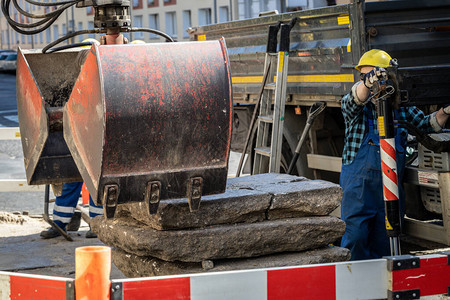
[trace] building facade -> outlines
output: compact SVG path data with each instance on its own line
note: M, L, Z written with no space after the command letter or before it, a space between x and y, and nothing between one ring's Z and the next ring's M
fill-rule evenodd
M191 27L257 17L260 12L274 11L283 12L295 9L309 9L335 4L335 0L131 0L130 13L133 27L150 28L159 30L169 34L175 39L179 41L189 40L187 29ZM16 49L20 47L26 49L34 48L39 49L70 32L94 28L94 11L92 7L77 8L73 6L65 10L54 23L44 31L34 35L23 35L18 33L11 28L2 13L0 13L0 49ZM160 42L164 39L154 34L136 32L124 34L130 41L138 39L147 42ZM43 14L52 11L53 7L47 8L32 5L24 0L18 0L20 7L34 14ZM11 17L17 22L23 23L36 22L37 19L29 19L18 13L15 9L11 9ZM80 42L87 38L95 38L99 41L99 35L80 35L62 44ZM347 3L351 0L337 0L337 4ZM56 2L60 0L39 0L47 2Z
M179 41L189 40L189 36L186 30L192 27L228 21L238 19L237 0L131 0L130 13L133 27L150 28L159 30L169 34L175 39ZM94 12L92 7L82 8L71 7L65 10L52 25L44 31L34 35L23 35L18 33L11 28L3 14L0 14L0 49L15 49L19 47L26 49L34 48L39 49L70 32L94 28ZM155 42L164 41L159 36L147 33L135 32L124 34L130 41L138 39L147 42ZM23 0L17 0L21 8L34 14L42 14L48 12L53 8L47 9L32 5ZM30 20L12 9L11 17L17 22L28 23L36 20ZM87 38L94 38L99 39L99 35L79 35L66 43L80 42Z

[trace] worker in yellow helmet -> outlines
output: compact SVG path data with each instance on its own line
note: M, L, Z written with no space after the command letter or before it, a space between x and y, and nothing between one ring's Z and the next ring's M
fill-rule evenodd
M100 42L93 38L89 38L85 39L81 42L84 43L88 43L88 42L92 44L100 45ZM88 47L90 46L85 46Z
M363 54L356 68L360 73L360 80L354 84L350 92L342 98L341 103L342 113L345 120L345 139L340 180L340 184L343 190L343 197L341 205L341 218L346 222L346 230L340 246L350 249L352 260L379 258L390 254L389 240L386 233L385 224L385 214L379 140L379 136L376 127L376 120L375 97L371 97L371 90L376 81L388 79L388 72L384 69L392 65L392 58L386 51L374 49ZM394 111L394 119L406 121L425 132L438 132L444 127L450 113L450 106L427 116L416 107L401 107ZM405 152L407 133L405 129L397 128L395 138L400 207L404 212L404 192L401 184L405 162Z
M145 41L141 40L134 40L130 43L133 44L145 44Z

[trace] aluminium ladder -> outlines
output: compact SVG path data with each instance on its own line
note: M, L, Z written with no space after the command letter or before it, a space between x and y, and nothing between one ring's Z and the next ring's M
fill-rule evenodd
M296 17L290 23L281 25L280 44L279 50L277 54L267 52L265 62L265 70L270 71L266 66L270 64L274 65L276 60L277 65L276 72L276 76L269 76L274 81L264 85L259 114L255 149L255 154L253 170L253 174L280 172L280 168L282 144L287 81L290 36L290 31L295 24ZM273 111L272 108L272 99L274 99L273 104Z

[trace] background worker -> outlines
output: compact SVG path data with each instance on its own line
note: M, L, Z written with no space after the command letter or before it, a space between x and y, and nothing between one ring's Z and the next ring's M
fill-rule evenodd
M76 206L79 200L83 182L75 182L71 183L64 183L61 196L57 197L56 198L53 210L53 219L54 223L62 229L66 231L66 227L70 222L74 214ZM89 195L89 217L93 218L100 215L103 215L103 211L102 206L96 206L93 201ZM42 231L40 235L43 239L47 239L57 237L61 235L58 231L50 227L48 230ZM90 230L86 233L86 238L95 238L98 236Z
M346 124L342 171L340 177L340 184L343 189L343 197L341 205L341 218L346 222L346 230L340 245L351 250L351 260L357 260L379 258L390 254L389 240L386 233L385 224L385 214L379 141L375 103L376 99L370 97L370 90L376 81L387 78L387 73L384 68L391 66L391 57L385 51L374 49L365 53L361 58L356 68L361 74L361 81L356 82L350 93L344 96L341 101L341 108ZM438 132L444 127L450 113L450 106L426 116L417 107L402 107L394 112L394 119L406 121L425 132ZM395 136L398 180L401 184L405 163L405 152L407 133L406 129L398 128ZM399 183L399 196L401 210L404 211L404 193L402 187Z

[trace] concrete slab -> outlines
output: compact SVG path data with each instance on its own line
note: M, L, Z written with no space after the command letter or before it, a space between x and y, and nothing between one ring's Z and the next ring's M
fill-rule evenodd
M322 247L333 242L344 234L345 222L335 217L325 217L292 218L252 223L243 223L212 226L199 229L171 230L164 231L156 230L148 226L144 227L132 219L107 219L96 217L91 222L91 227L98 235L100 240L109 245L140 256L150 256L169 261L199 262L210 259L235 258L252 257L290 251L300 251Z
M350 260L350 253L348 249L331 246L328 246L318 249L299 252L276 254L252 258L242 259L227 259L210 261L211 268L206 269L202 267L202 263L170 262L165 261L152 257L141 257L115 249L112 253L112 259L119 269L128 277L157 276L194 273L207 272L214 272L236 270L245 270L261 268L267 268L289 266L295 266L311 264L327 263L345 261Z

